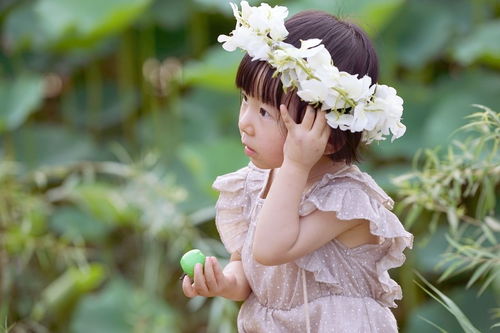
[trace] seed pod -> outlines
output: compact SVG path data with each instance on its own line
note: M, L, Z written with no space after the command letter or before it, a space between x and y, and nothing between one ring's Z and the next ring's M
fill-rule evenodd
M185 253L182 257L180 261L180 264L184 272L192 279L193 279L194 275L194 268L197 263L199 263L203 265L205 264L206 256L198 249L194 249Z

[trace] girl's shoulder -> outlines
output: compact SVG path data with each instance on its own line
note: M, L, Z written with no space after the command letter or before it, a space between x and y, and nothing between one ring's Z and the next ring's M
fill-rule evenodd
M370 175L361 171L356 165L347 165L333 173L327 173L307 191L303 195L300 215L306 215L316 209L325 210L333 210L328 208L338 207L341 202L349 205L350 201L346 200L346 196L351 197L364 198L371 202L370 206L377 204L388 210L392 210L394 205L394 201L375 181Z
M325 174L322 179L312 186L310 190L305 193L298 213L302 216L310 214L316 210L335 212L338 220L346 220L363 219L368 221L370 233L380 238L381 244L366 244L353 249L342 248L345 255L354 258L361 258L365 260L367 255L371 253L377 256L373 282L378 290L377 301L386 306L393 307L397 305L393 301L402 297L400 286L388 276L388 270L402 265L405 260L404 249L413 247L413 235L406 230L400 220L392 211L394 202L376 183L367 173L361 172L357 166L347 166L333 174ZM298 266L313 273L317 281L324 282L340 286L335 269L336 265L325 264L331 257L331 247L336 247L341 242L330 242L323 247L296 261ZM377 257L382 253L382 257Z
M216 226L222 242L230 254L239 251L240 251L246 236L249 224L251 208L253 199L260 190L268 175L269 170L259 169L251 163L250 164L236 171L217 177L212 186L216 190L220 192L218 200L216 204L216 214L215 218Z
M269 172L268 170L261 169L257 168L254 164L250 162L247 166L233 172L222 175L217 177L213 183L212 188L220 192L235 192L256 189L262 186L266 179Z

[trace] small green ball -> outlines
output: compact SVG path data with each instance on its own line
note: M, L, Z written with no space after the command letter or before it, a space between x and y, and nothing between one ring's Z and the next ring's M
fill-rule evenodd
M198 249L194 249L185 253L182 257L180 261L180 264L184 272L192 279L194 276L194 268L197 263L199 263L203 265L205 264L206 256Z

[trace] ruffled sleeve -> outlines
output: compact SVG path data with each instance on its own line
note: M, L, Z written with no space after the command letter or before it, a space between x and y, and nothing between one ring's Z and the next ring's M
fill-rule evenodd
M212 186L216 190L220 192L219 198L216 204L216 215L215 220L217 229L222 242L230 254L240 250L245 240L249 225L251 209L254 200L253 196L259 191L265 178L265 170L259 169L251 163L248 166L231 173L217 177Z
M304 195L299 211L299 215L304 216L309 214L318 209L322 211L334 211L339 219L343 220L362 219L368 220L370 224L370 232L384 240L379 249L383 249L385 253L376 263L376 281L378 285L376 299L385 306L395 307L394 299L402 299L401 287L387 274L389 269L401 266L405 262L404 248L412 248L413 240L413 235L406 231L395 214L390 211L393 206L393 201L375 182L368 174L360 172L356 166L349 166L337 173L325 175L320 182ZM340 287L337 282L337 277L333 269L324 264L325 260L321 254L321 249L295 261L300 267L313 273L317 281L324 282Z

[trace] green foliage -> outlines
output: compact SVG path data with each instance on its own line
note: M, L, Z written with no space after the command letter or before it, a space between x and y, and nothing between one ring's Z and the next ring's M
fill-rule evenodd
M432 211L446 214L453 234L457 234L459 218L473 224L478 224L487 214L492 214L495 208L495 187L498 183L500 177L498 148L500 137L500 118L498 114L486 108L484 113L476 113L469 116L472 121L461 129L464 130L475 130L474 135L460 141L456 140L443 157L439 153L439 149L427 149L422 154L423 158L416 158L414 163L419 167L421 163L421 169L400 177L394 180L401 188L401 194L405 196L402 207L411 207L414 211L419 207ZM464 199L477 197L475 206L466 207ZM414 214L406 222L410 227L418 216L418 215Z
M500 65L500 46L496 43L491 42L500 38L500 20L490 21L479 26L466 38L456 45L453 54L454 58L462 64L467 65L476 62L486 63L498 68Z
M22 5L17 8L8 16L5 34L10 47L19 50L26 48L41 50L49 48L57 50L68 50L75 48L93 46L96 42L125 28L150 4L151 0L113 0L102 2L93 0L82 2L74 0L63 1L59 0L40 0Z
M125 280L116 279L109 282L106 288L96 295L89 295L82 300L75 312L74 319L71 324L71 332L79 333L88 332L104 333L113 332L179 332L179 313L163 301L152 295L150 295L141 290L137 290Z
M16 332L83 332L234 332L237 305L224 299L185 298L180 291L178 262L181 254L194 247L222 258L228 257L213 225L215 193L210 186L216 176L242 167L248 161L241 150L237 123L239 99L233 80L241 54L222 51L216 41L218 34L229 32L235 25L228 3L216 0L111 0L31 0L27 1L3 1L0 5L0 282L0 318L3 328ZM498 172L495 140L496 113L486 112L482 121L474 117L469 129L490 130L469 139L463 130L452 137L452 131L465 124L464 117L472 113L470 104L482 104L499 110L498 87L500 83L498 37L499 6L494 1L370 0L294 0L285 2L292 15L303 9L322 9L361 25L374 41L381 65L380 82L394 86L404 99L406 135L398 141L369 146L364 166L387 190L400 191L404 199L399 213L422 244L408 255L408 264L395 274L406 294L396 315L403 331L418 332L429 330L428 323L415 319L418 313L447 331L460 330L449 321L441 323L427 313L443 314L423 299L423 292L413 287L412 262L432 284L440 283L456 305L475 305L463 311L480 331L482 315L495 306L488 290L498 291L498 217L497 210ZM423 171L410 174L400 190L389 178L409 171L416 151L438 145L443 148L421 152L417 164ZM471 298L474 293L483 293L479 302ZM442 275L441 283L432 279L435 273Z
M58 331L86 332L91 326L93 332L171 332L190 331L199 321L181 322L179 316L189 316L186 299L178 297L180 269L177 259L188 249L196 246L211 254L224 255L219 243L201 242L203 233L193 227L194 222L201 224L213 218L213 210L208 214L201 212L188 217L178 209L178 204L186 198L186 191L175 184L173 178L161 168L153 154L148 154L140 164L128 164L113 162L87 162L40 169L30 172L22 172L17 164L4 162L0 164L1 203L0 210L2 234L0 240L2 247L0 253L3 268L0 277L3 282L0 295L2 300L1 314L4 322L14 322L13 330ZM235 304L225 303L219 317L213 319L228 327L233 326L233 316L227 317L228 312L234 314ZM221 302L214 302L203 311L220 311ZM65 322L60 318L73 318Z
M8 82L5 80L0 80L0 134L7 130L13 130L17 128L25 122L31 112L38 107L42 100L43 96L43 83L42 78L32 74L22 74L15 78L14 82Z
M429 228L434 231L442 219L448 223L448 234L446 238L449 245L439 261L438 266L444 267L438 282L465 274L468 278L464 288L469 288L476 283L482 283L477 293L481 294L488 288L492 289L497 296L500 292L500 253L498 243L498 237L500 230L496 206L497 202L496 197L500 182L500 160L498 150L500 143L500 114L486 107L475 105L483 111L468 116L468 123L457 131L457 134L469 134L463 139L454 141L445 154L439 154L438 149L426 150L415 158L415 171L399 177L395 181L400 189L400 194L404 197L399 208L406 211L406 219L407 227L411 227L418 220L422 221L431 216ZM448 311L452 313L466 332L479 332L449 298L419 275L426 286L418 285L425 291L441 303Z
M441 292L417 272L417 276L424 282L425 286L423 286L416 281L417 285L433 298L437 301L451 313L456 317L462 329L467 333L481 333L478 329L473 326L469 320L451 299ZM442 331L446 332L446 331L441 328Z

